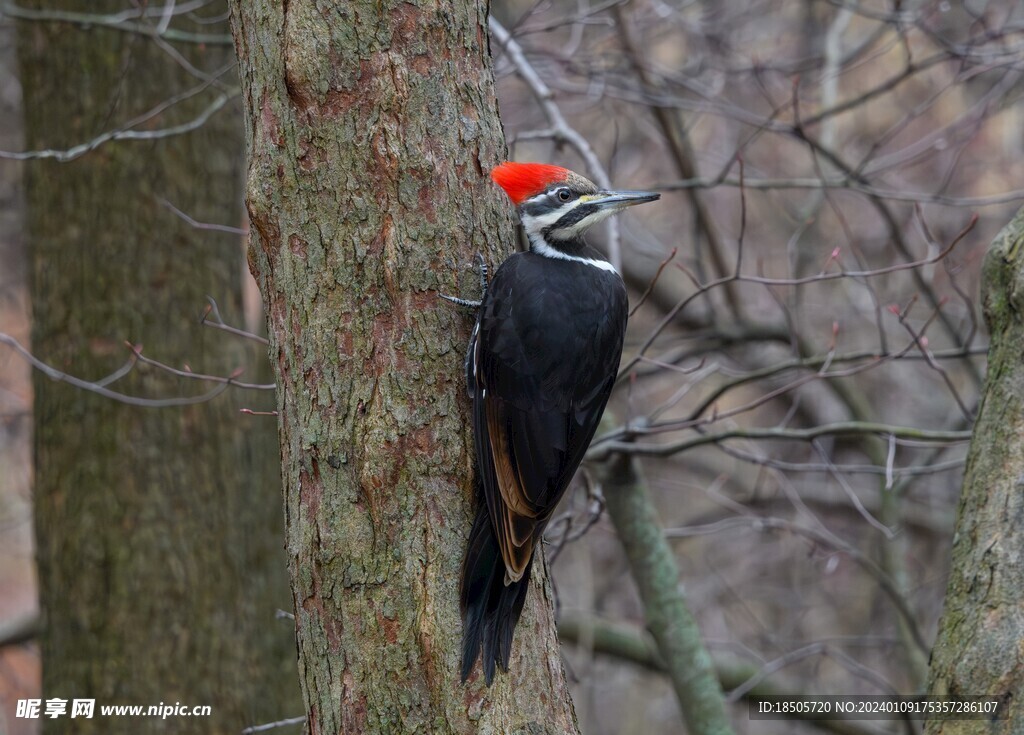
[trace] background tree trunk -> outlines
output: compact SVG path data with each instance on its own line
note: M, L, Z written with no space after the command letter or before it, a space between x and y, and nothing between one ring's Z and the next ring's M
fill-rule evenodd
M995 239L985 258L982 281L984 314L991 334L987 377L969 452L954 538L952 564L944 610L931 659L929 694L958 696L989 695L1007 698L1009 718L994 724L982 721L932 721L926 730L930 735L957 733L985 733L989 735L1019 732L1024 719L1024 650L1020 647L1024 625L1024 564L1021 559L1024 538L1024 320L1024 208Z
M312 733L576 732L574 713L566 691L543 564L538 568L513 651L510 673L485 690L479 671L465 688L459 682L458 573L471 520L472 445L462 365L471 317L436 298L436 291L476 293L472 254L481 250L493 261L510 251L513 231L507 204L486 175L504 154L488 55L486 4L478 2L346 2L325 10L310 0L232 0L233 24L248 117L250 257L269 315L272 362L277 370L290 563L302 684Z
M188 730L236 735L244 726L293 714L298 705L291 640L273 614L287 599L281 546L280 511L272 422L238 414L240 405L258 408L264 394L228 392L212 403L160 409L122 405L53 381L36 372L36 525L42 607L45 620L43 698L96 698L97 717L75 720L74 732L183 732L180 718L100 718L102 704L209 704L214 714ZM54 367L95 380L126 362L125 339L146 343L146 354L165 363L223 375L255 361L249 345L197 324L208 294L217 297L226 318L240 320L243 266L237 239L192 228L160 203L164 198L199 220L234 223L240 215L242 143L237 116L222 112L194 133L154 141L110 143L72 162L36 161L26 165L35 353ZM149 38L136 34L26 21L19 30L28 149L65 148L84 142L201 83ZM112 387L130 394L172 396L209 390L140 366ZM220 92L217 85L168 109L148 122L153 130L193 120ZM196 66L211 71L231 62L230 47L182 45L177 49ZM125 9L122 2L64 3L65 9L99 13ZM67 721L47 721L58 731L66 731Z

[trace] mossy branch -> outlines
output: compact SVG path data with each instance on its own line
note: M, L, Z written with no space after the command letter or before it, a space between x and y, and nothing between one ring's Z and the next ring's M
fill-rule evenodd
M697 623L689 610L679 583L679 571L670 547L663 535L650 496L633 458L619 453L601 468L607 509L629 561L633 577L643 602L648 628L655 640L676 694L689 732L693 735L731 735L732 731L726 712L724 698L709 654L704 646Z

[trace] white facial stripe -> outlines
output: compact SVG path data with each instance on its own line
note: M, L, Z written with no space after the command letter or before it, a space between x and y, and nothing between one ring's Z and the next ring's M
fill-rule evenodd
M540 233L544 229L554 224L560 219L564 212L560 211L553 211L537 216L523 214L521 217L523 225L528 234Z
M547 191L544 191L522 202L517 206L524 206L529 204L538 203L546 199L549 195Z
M565 215L586 202L590 197L584 197L580 198L573 202L554 211L548 212L537 216L526 214L521 214L521 218L524 228L528 235L538 234L543 230L553 225Z
M607 209L603 210L599 210L580 221L570 226L556 229L549 234L553 239L560 240L569 240L577 238L586 230L592 226L606 219L615 212L614 210Z
M539 234L530 237L531 247L531 251L545 257L578 262L589 265L608 272L617 273L617 272L610 262L582 257L563 252L552 247Z

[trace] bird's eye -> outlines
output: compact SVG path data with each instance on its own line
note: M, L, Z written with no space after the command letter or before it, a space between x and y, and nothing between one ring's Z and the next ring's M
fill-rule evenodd
M569 201L572 196L571 191L567 188L561 188L557 190L556 194L559 200L565 202Z

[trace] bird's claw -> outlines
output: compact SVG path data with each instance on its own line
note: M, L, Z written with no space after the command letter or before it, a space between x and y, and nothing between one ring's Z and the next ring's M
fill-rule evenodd
M438 293L438 297L457 305L469 308L479 308L482 304L483 297L486 293L488 282L488 267L481 253L477 252L476 257L479 266L481 287L481 300L471 300L450 296L444 294Z
M476 256L478 262L480 275L481 290L482 294L486 293L488 282L488 266L481 253L477 251Z
M438 297L445 300L460 306L471 308L479 308L483 301L473 300L469 300L438 293Z

